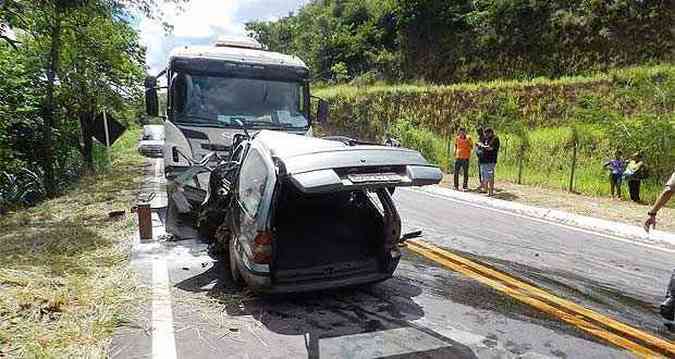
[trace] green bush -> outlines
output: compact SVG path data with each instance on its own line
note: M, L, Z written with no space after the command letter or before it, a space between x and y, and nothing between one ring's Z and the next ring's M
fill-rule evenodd
M417 150L429 161L439 165L443 169L447 171L449 161L447 147L447 142L435 135L432 131L422 128L417 128L413 126L411 121L403 119L398 121L390 128L389 135L399 140L403 147L413 148Z

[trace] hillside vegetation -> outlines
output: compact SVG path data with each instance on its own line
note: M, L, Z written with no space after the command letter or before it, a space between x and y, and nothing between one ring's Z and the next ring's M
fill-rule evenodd
M472 131L479 126L494 126L502 139L501 159L498 171L500 177L518 182L519 172L522 183L569 189L573 148L578 150L574 189L583 193L601 195L608 194L606 175L601 164L611 157L615 150L621 150L626 154L642 150L652 174L644 187L645 199L653 201L663 181L675 166L675 65L658 65L615 70L586 77L565 77L554 80L540 78L528 81L498 81L440 86L410 85L357 87L353 86L339 86L321 89L316 94L331 101L331 121L325 132L378 140L390 135L399 138L403 144L420 150L426 158L447 170L451 158L452 138L459 127L467 127Z
M675 22L675 3L671 0L659 1L625 0L603 1L524 0L310 0L295 13L274 21L260 21L247 24L249 32L272 50L294 54L306 61L312 70L315 80L340 83L349 81L368 82L378 79L393 82L416 80L437 83L504 78L528 79L538 76L556 77L658 62L672 62L675 49L675 32L669 31Z

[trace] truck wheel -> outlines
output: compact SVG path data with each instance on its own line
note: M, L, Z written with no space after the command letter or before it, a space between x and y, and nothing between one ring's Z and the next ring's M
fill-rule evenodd
M238 267L236 263L236 251L234 247L234 241L230 237L229 246L229 261L230 271L233 283L238 286L243 286L244 282Z

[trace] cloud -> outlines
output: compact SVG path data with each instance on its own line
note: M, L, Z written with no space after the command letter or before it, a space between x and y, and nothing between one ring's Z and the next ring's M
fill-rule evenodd
M157 73L165 66L171 49L182 46L211 44L221 36L245 36L245 22L257 20L274 20L297 9L308 0L191 0L181 12L174 4L164 4L161 8L164 15L162 20L173 26L173 32L167 34L163 28L161 22L144 18L138 23L141 43L147 47L146 64L149 68L150 73Z
M237 21L246 22L256 20L268 21L277 19L281 17L286 16L308 2L308 0L252 0L247 1L243 1L241 6L237 10L234 17Z

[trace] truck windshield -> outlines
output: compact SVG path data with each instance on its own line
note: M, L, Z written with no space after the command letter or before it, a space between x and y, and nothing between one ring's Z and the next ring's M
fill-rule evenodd
M172 87L176 122L203 125L236 126L236 119L241 121L252 127L281 128L306 128L309 123L304 113L303 84L299 82L288 82L256 79L207 76L201 76L179 73L175 78Z

